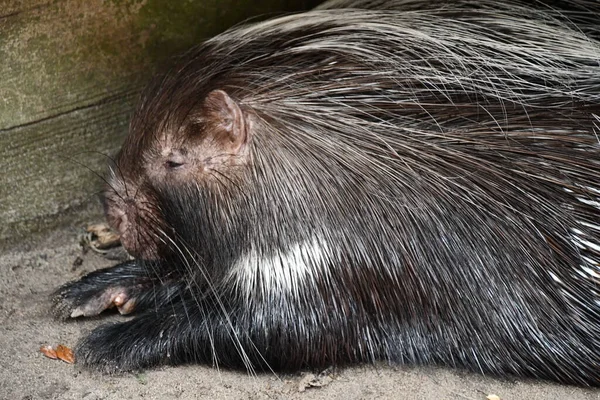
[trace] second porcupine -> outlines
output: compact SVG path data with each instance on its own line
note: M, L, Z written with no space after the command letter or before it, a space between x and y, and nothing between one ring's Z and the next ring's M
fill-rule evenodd
M563 2L564 10L516 1L357 1L333 1L313 11L234 28L188 52L145 91L109 180L105 200L107 217L135 260L92 273L57 290L54 299L56 312L63 317L93 316L116 304L122 313L140 313L134 320L98 327L76 347L77 362L103 371L130 370L164 364L201 362L252 369L292 370L380 360L403 363L448 365L492 374L528 376L584 385L600 386L600 199L600 147L597 133L600 108L600 5L590 0Z

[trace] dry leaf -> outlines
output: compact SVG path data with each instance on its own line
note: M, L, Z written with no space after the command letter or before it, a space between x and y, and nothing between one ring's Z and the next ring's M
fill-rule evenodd
M50 359L57 359L58 357L56 351L49 345L45 345L41 347L40 348L40 352Z
M300 381L298 385L298 392L304 392L308 388L314 387L316 388L325 386L329 384L333 381L327 370L317 375L310 373L305 375Z
M101 223L103 224L94 224L87 227L86 232L90 235L85 240L90 247L95 250L103 250L120 245L120 238L119 234L115 233L107 224Z
M75 360L74 355L71 349L63 345L58 345L56 349L56 356L60 359L70 364L73 364Z

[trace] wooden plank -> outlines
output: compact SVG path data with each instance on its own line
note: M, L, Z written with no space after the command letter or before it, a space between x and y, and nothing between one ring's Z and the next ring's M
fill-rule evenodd
M261 1L258 7L254 1L214 0L194 1L142 0L38 0L12 1L0 0L0 146L0 241L22 237L36 231L67 223L72 219L72 211L90 204L101 187L107 156L114 155L127 130L128 120L139 91L155 67L171 56L247 17L274 11L286 11L311 7L316 1L300 0L279 0Z

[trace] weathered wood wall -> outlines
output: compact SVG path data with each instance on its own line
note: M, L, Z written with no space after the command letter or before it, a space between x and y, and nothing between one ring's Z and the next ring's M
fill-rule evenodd
M67 223L81 210L99 210L95 196L101 187L107 156L114 155L127 130L128 120L139 91L153 70L171 56L246 18L267 13L305 9L319 2L308 0L56 0L0 0L0 242Z

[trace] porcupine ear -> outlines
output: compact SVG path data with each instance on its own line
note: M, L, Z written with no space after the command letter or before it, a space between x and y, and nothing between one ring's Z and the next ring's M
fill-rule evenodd
M248 137L246 117L238 104L224 90L213 90L206 96L205 103L205 109L212 128L213 139L219 143L222 148L233 153L239 153L246 142Z

